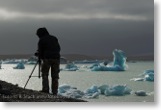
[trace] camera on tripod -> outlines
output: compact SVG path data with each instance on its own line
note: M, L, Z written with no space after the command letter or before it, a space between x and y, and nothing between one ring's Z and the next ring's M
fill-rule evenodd
M40 64L41 66L41 61L39 52L38 51L34 54L38 59L39 66Z

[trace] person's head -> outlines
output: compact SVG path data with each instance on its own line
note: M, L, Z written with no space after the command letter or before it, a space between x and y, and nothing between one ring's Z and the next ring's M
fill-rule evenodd
M37 31L36 35L40 38L46 35L49 35L49 33L45 27L41 28L40 27Z

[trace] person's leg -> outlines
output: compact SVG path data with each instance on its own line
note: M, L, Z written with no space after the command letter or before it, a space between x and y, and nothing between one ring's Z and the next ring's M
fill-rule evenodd
M59 84L58 79L53 79L52 77L52 85L51 83L52 89L52 93L53 95L57 95L58 93L58 88Z
M45 59L44 61L43 59L42 67L42 71L41 69L42 73L42 92L50 93L49 92L49 82L48 78L50 66L49 61Z
M53 61L52 59L51 73L52 81L51 88L52 86L52 91L53 95L57 95L58 91L59 81L58 83L60 69L59 67L60 65L60 60L54 59Z

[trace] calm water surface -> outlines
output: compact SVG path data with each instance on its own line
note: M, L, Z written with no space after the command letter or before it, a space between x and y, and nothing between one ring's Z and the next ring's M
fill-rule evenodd
M87 69L83 68L82 69L82 65L76 65L81 67L81 70L77 71L61 71L60 74L60 79L59 81L60 85L65 84L71 85L73 87L77 87L78 90L82 90L83 91L90 87L94 85L98 86L106 84L108 85L121 84L127 84L128 87L134 91L140 90L144 90L148 93L152 93L151 95L143 97L134 95L134 94L122 96L108 96L100 95L99 98L95 99L85 99L85 100L97 102L146 102L154 102L154 83L156 82L140 81L131 81L130 79L139 77L138 75L142 74L145 70L150 69L154 69L154 62L137 62L135 63L127 63L128 67L128 70L123 72L113 72L109 71L103 72L95 72L87 71ZM0 70L0 80L3 80L14 84L18 84L19 86L24 87L25 84L30 75L34 65L25 65L25 69L23 70L17 70L12 68L16 66L17 65L11 64L2 64L2 68L4 68ZM41 90L41 81L43 80L36 78L38 77L32 77L29 82L26 88L36 90ZM37 76L38 72L38 68L37 67L32 75ZM62 68L66 65L61 65L61 69ZM86 65L89 66L91 65Z

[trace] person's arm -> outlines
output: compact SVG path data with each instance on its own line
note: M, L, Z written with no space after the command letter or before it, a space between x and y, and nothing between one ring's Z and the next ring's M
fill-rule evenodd
M61 48L58 40L55 36L57 44L57 47L60 53L61 49Z
M42 40L39 40L38 44L38 48L39 58L42 59L43 59L43 45Z

